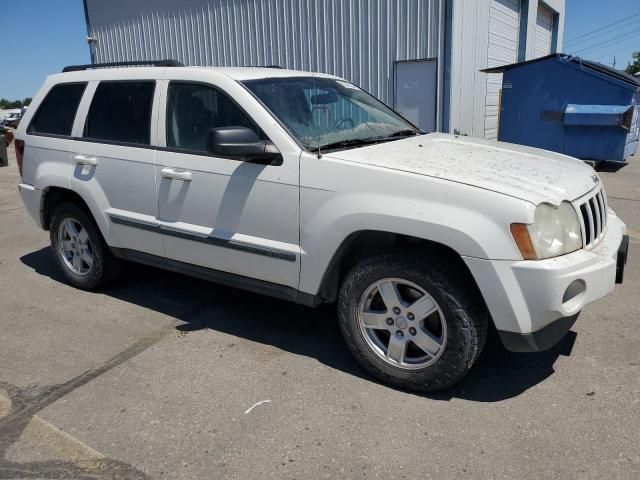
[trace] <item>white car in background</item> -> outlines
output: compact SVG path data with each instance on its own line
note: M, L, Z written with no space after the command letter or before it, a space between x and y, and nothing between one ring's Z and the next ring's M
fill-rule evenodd
M23 115L19 112L11 112L7 114L6 114L3 120L4 125L8 126L6 127L16 128L18 125L22 116Z
M154 67L100 69L81 65L47 78L17 130L16 151L22 179L19 187L26 207L41 227L50 231L54 257L71 285L92 290L117 277L124 260L144 263L312 306L336 301L343 335L355 357L376 377L403 388L426 391L450 387L465 375L481 353L490 323L494 324L506 348L516 351L547 350L562 338L587 304L609 293L622 278L628 245L624 224L608 206L605 190L595 171L581 161L538 149L442 134L424 134L384 104L346 80L327 75L270 68L184 68L168 61Z

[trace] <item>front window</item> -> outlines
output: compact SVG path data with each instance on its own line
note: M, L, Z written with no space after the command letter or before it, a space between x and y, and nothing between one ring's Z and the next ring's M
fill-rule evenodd
M381 102L349 82L325 78L311 77L290 77L245 81L244 85L253 93L308 150L326 150L350 148L367 144L395 140L420 133L418 129Z
M169 84L167 105L166 126L167 135L166 140L168 147L207 154L207 140L211 129L222 127L246 127L252 129L260 136L261 132L243 112L243 111L224 94L211 86L195 83L173 81Z

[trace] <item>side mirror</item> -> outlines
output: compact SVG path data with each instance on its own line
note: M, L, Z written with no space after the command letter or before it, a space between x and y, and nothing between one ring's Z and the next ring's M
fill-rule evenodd
M271 142L267 140L261 140L253 130L245 127L220 127L211 129L207 139L207 145L208 153L212 155L231 158L239 160L268 165L273 165L277 166L282 165L283 159L281 154L275 145Z

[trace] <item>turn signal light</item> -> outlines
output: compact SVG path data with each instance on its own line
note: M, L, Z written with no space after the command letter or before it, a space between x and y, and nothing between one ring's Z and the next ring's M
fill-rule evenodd
M525 260L536 260L538 257L530 237L529 231L526 224L513 223L510 227L511 233L522 255Z

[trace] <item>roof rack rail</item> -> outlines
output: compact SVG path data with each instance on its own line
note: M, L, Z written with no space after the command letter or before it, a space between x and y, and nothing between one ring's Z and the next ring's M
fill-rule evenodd
M101 63L77 65L72 65L64 67L62 71L63 73L77 71L81 71L98 68L119 67L147 66L166 67L180 67L185 65L177 60L169 59L164 59L162 60L129 61L123 62L117 62Z

